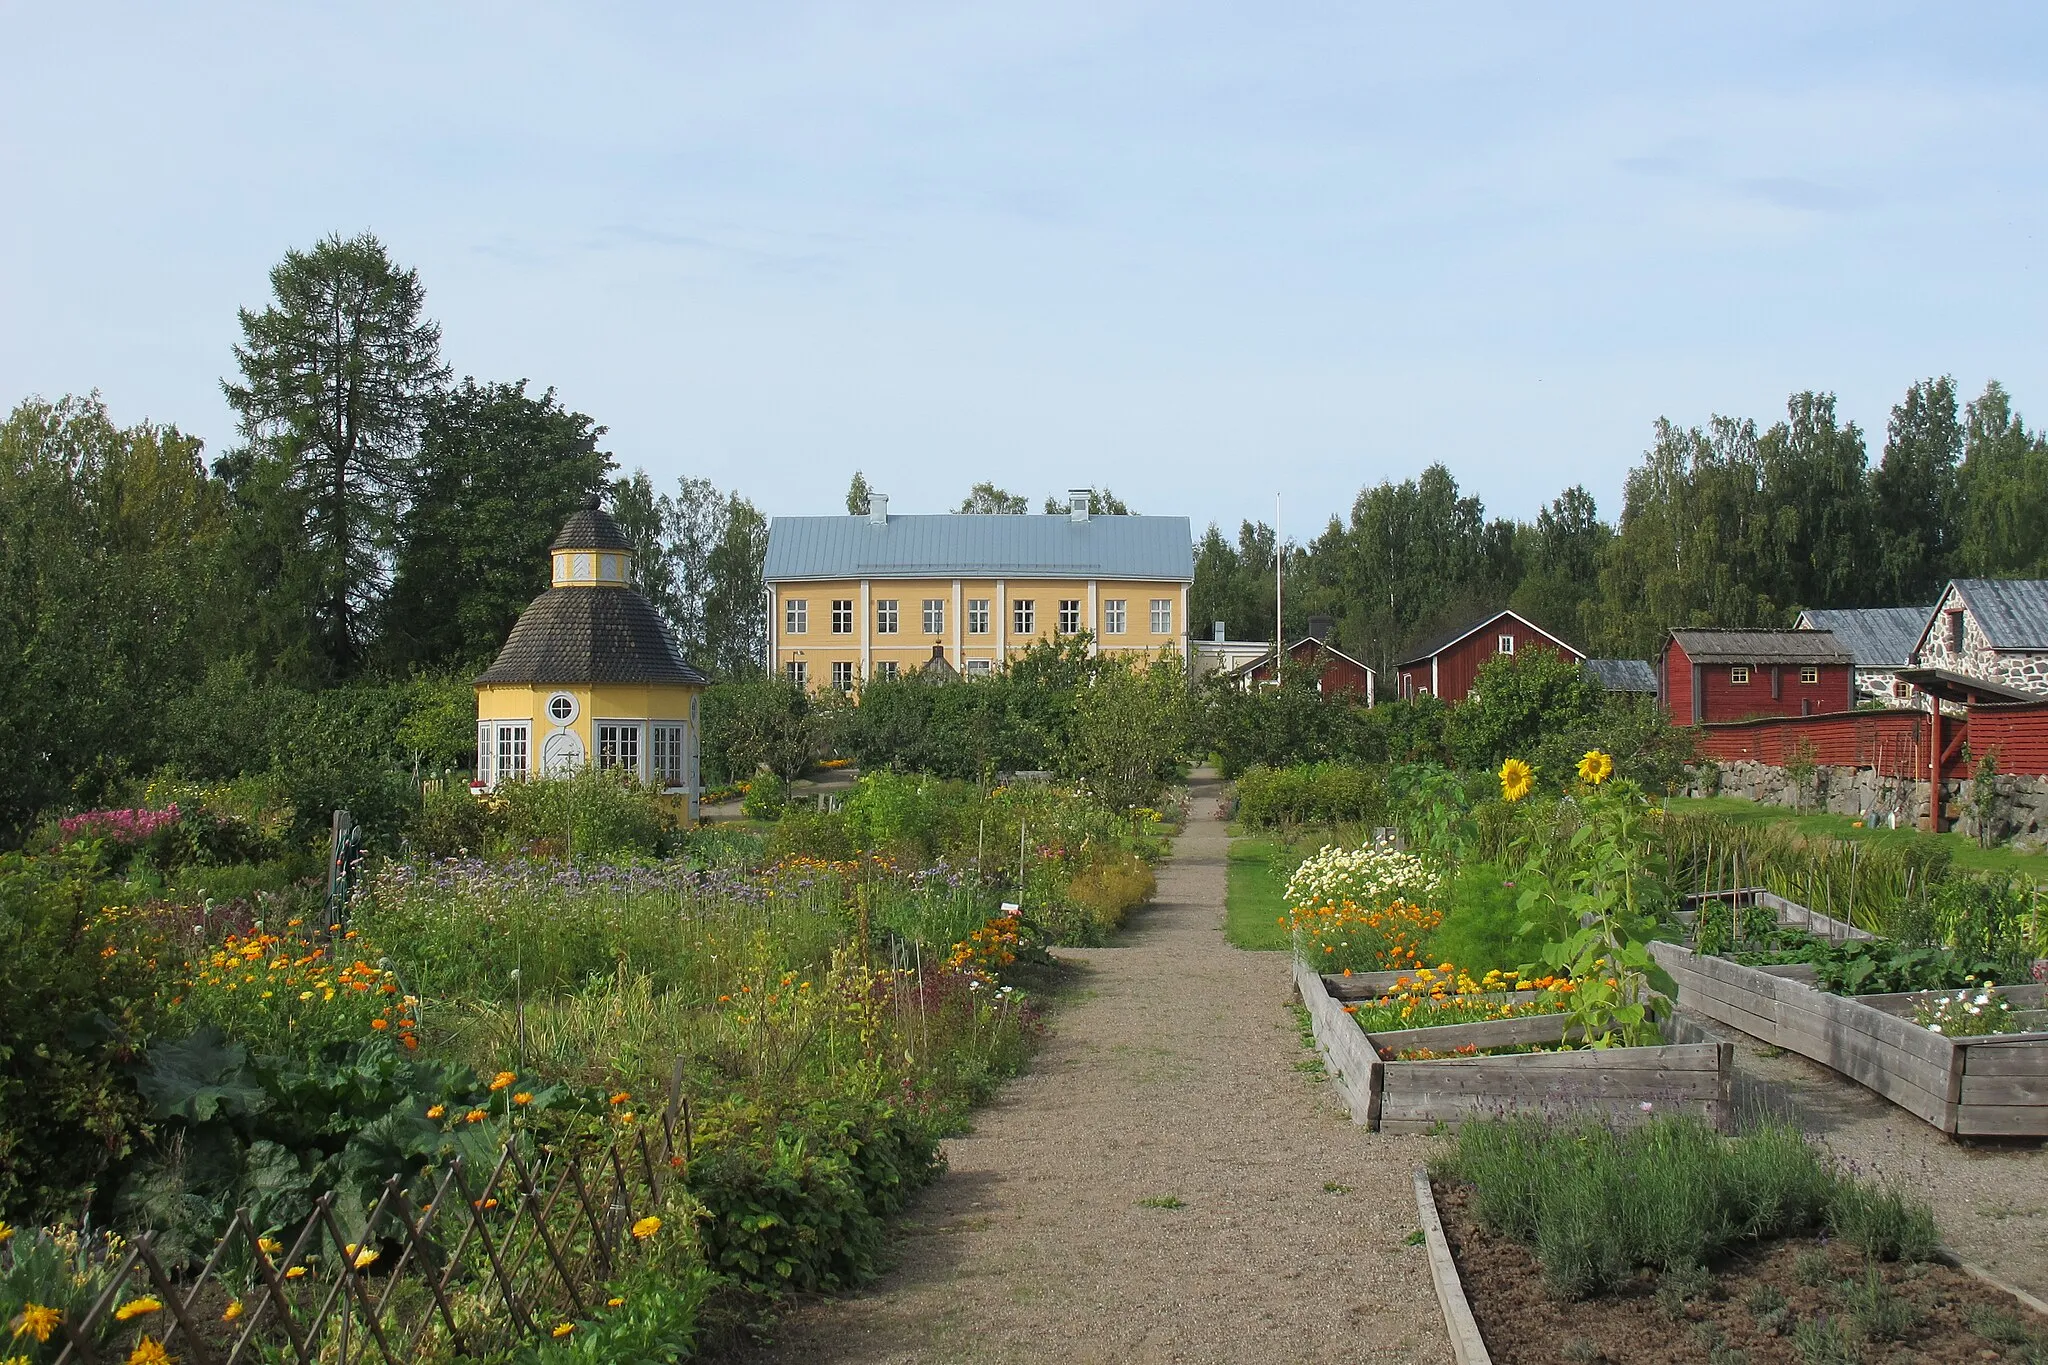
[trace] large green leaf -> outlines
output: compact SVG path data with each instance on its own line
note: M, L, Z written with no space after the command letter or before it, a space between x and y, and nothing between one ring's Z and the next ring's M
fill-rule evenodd
M181 1118L198 1124L220 1117L242 1117L262 1112L269 1099L249 1071L247 1050L238 1043L227 1043L219 1030L209 1024L185 1039L154 1044L149 1048L136 1079L138 1089L150 1102L157 1118Z

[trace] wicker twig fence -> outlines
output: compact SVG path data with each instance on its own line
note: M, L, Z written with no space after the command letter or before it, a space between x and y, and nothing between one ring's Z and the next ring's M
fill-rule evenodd
M515 1133L487 1171L454 1156L411 1180L387 1180L356 1239L345 1233L332 1192L323 1196L289 1242L264 1236L242 1208L197 1272L173 1273L145 1235L120 1244L109 1275L88 1308L56 1325L57 1364L174 1360L180 1365L233 1365L246 1361L399 1365L499 1351L603 1308L599 1287L625 1269L669 1181L685 1178L693 1134L688 1102L672 1103L663 1121L626 1132L600 1148L545 1151Z

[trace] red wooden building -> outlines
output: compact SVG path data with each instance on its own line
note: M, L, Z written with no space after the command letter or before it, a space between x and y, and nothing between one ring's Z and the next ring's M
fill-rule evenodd
M1398 689L1401 698L1431 695L1455 701L1464 699L1473 689L1480 666L1496 655L1517 653L1530 648L1548 649L1576 662L1584 662L1585 654L1511 610L1501 610L1419 648L1414 657L1397 665Z
M1677 724L1700 724L1771 716L1801 716L1850 711L1855 706L1854 657L1828 630L1673 629L1662 653L1658 670L1659 695L1667 717Z
M1319 635L1308 635L1287 646L1287 668L1320 666L1317 690L1325 695L1349 694L1369 706L1375 701L1375 672L1371 667L1342 652ZM1238 668L1233 675L1242 687L1265 684L1274 681L1274 654L1269 649L1264 656Z

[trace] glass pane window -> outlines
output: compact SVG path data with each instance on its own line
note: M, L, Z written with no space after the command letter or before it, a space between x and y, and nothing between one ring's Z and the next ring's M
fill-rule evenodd
M1105 634L1121 635L1127 632L1127 599L1106 599L1103 604L1103 629Z
M992 662L987 659L978 658L966 660L964 669L967 676L988 676L992 671Z
M651 777L664 788L685 785L685 745L686 727L679 724L657 724L650 726Z
M1497 646L1497 652L1506 655L1512 655L1515 651L1515 637L1510 634L1502 634L1498 637Z
M596 728L598 765L602 768L624 768L638 773L640 766L641 725L635 723L600 723Z
M990 601L986 599L970 599L967 604L967 629L970 634L987 634L990 630Z
M1735 685L1747 685L1750 680L1750 669L1746 666L1732 666L1730 672L1730 682Z
M1160 635L1172 634L1172 599L1152 599L1150 604L1151 632Z
M943 599L924 599L922 605L922 625L924 633L934 635L942 634L945 629L945 603Z
M788 681L797 686L801 687L807 685L807 662L802 660L787 661L784 666L785 674Z
M1077 634L1081 628L1081 601L1077 599L1060 599L1058 607L1058 631L1062 634Z
M1817 684L1819 680L1818 666L1803 666L1801 670L1801 684Z
M831 629L833 634L851 634L854 628L854 602L850 599L836 599L832 601L831 618Z
M876 664L876 677L883 680L894 681L899 677L899 664L895 661L882 661Z
M496 758L494 770L496 780L523 780L528 774L528 756L529 730L526 724L499 724L496 733Z
M1035 631L1035 605L1032 599L1017 599L1012 602L1012 630L1018 635L1029 635Z
M790 599L785 602L785 634L800 635L807 633L808 611L808 602L804 599Z
M851 690L854 680L854 664L850 661L836 661L831 664L833 686L842 691Z
M478 725L477 736L477 759L475 777L477 781L487 786L491 783L492 763L494 756L494 728L491 723L483 722Z
M898 601L894 599L882 599L876 601L876 631L880 634L894 634L898 632L899 620Z

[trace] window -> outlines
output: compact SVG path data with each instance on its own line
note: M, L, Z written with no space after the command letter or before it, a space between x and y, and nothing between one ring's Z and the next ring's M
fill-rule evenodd
M1747 685L1750 680L1750 669L1746 666L1732 666L1730 672L1730 683L1736 685Z
M924 633L933 635L943 634L945 627L945 603L943 599L924 599L922 605L922 623Z
M1500 634L1497 641L1497 653L1505 655L1512 655L1515 651L1515 637L1511 634Z
M1963 612L1959 610L1951 610L1945 613L1946 639L1947 651L1952 654L1960 654L1964 647L1964 638L1965 634Z
M1152 599L1150 605L1151 632L1157 635L1167 635L1172 633L1172 599Z
M1127 622L1127 599L1106 599L1103 604L1103 630L1106 635L1121 635L1126 632Z
M803 660L787 661L784 666L786 680L799 687L807 686L807 662Z
M476 748L477 754L475 776L475 781L489 787L491 780L491 770L494 746L494 726L488 722L480 722L477 727Z
M850 691L854 681L854 664L849 661L836 661L831 664L832 676L832 685L840 691Z
M1030 635L1035 631L1035 616L1034 601L1030 599L1017 599L1012 602L1012 628L1015 634Z
M546 708L549 716L558 726L566 726L576 718L578 709L575 697L571 694L558 692L549 697Z
M990 603L988 599L970 599L967 604L967 629L970 634L987 634L990 629Z
M964 670L966 675L972 677L986 677L992 672L992 662L987 659L976 658L965 661Z
M895 661L879 661L875 667L875 675L879 680L894 681L899 678L899 664Z
M807 634L808 604L806 599L790 599L785 602L785 634L800 635Z
M1909 697L1912 691L1911 685L1901 680L1893 680L1890 690L1892 698L1901 699Z
M850 599L833 599L831 610L831 629L833 634L851 634L854 629L854 602Z
M596 728L596 741L598 764L600 768L629 770L638 773L640 766L641 727L638 722L626 723L599 723Z
M1810 685L1819 683L1819 671L1818 666L1809 666L1801 667L1800 674L1800 680L1802 684Z
M494 768L494 781L522 780L528 775L529 727L523 723L511 724L498 724L496 731L496 750Z
M678 724L657 724L650 726L650 747L653 779L663 788L671 788L685 785L685 726Z
M876 631L880 634L897 634L899 624L898 601L894 599L881 599L876 601Z
M1081 628L1081 601L1077 599L1060 599L1058 606L1058 631L1062 634L1077 634Z

